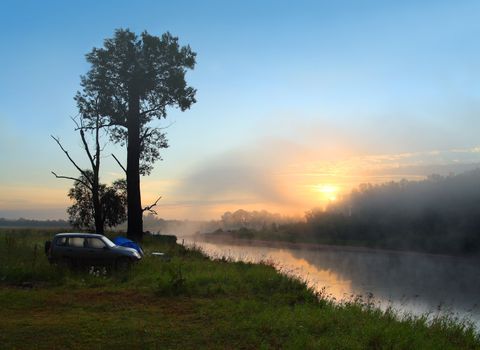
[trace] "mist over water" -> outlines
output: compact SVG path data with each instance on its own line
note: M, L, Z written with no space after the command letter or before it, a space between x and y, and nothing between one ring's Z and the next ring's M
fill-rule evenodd
M203 249L209 256L216 257L224 256L237 260L253 262L266 261L272 262L276 268L285 273L294 275L304 280L319 292L323 291L332 298L338 301L350 299L360 295L367 299L369 293L373 294L373 302L382 309L393 307L399 315L408 314L420 315L425 314L432 316L449 314L461 319L468 318L480 329L480 274L478 270L479 259L427 254L331 247L312 249L296 249L277 245L273 247L207 242L185 238L186 244L195 244Z

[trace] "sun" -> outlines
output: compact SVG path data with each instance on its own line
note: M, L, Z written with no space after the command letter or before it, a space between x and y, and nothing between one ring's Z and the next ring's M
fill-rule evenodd
M339 187L335 185L329 184L321 184L313 186L316 191L321 193L323 197L324 200L333 201L337 200L338 193L339 191Z

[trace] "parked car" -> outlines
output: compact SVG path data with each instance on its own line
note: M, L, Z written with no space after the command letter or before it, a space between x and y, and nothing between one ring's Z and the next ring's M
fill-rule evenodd
M118 268L124 268L141 259L142 257L136 249L116 245L105 236L98 234L76 233L60 233L55 235L52 241L45 242L45 252L50 263L61 263L72 267L77 266L112 266Z

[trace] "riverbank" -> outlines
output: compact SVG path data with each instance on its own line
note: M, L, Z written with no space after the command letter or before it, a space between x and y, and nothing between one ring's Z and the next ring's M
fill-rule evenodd
M480 338L471 327L446 318L439 318L427 324L426 318L413 318L397 319L391 310L381 311L373 307L368 299L352 301L336 304L311 290L303 282L279 273L267 263L259 264L231 262L226 259L210 260L197 249L186 249L180 245L163 243L155 237L145 237L144 248L146 252L164 251L172 258L169 262L149 255L126 274L105 274L101 271L75 273L49 266L43 253L43 242L52 232L0 231L0 343L2 348L95 348L99 347L138 348L176 348L180 349L215 348L326 348L360 349L367 348L419 349L480 349Z

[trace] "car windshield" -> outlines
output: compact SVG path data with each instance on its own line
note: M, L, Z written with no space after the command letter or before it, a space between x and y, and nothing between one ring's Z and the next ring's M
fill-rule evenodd
M107 245L108 246L111 248L115 246L116 246L113 242L106 237L102 237L102 239Z

